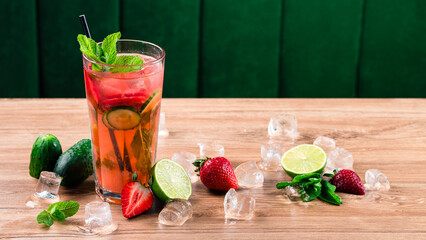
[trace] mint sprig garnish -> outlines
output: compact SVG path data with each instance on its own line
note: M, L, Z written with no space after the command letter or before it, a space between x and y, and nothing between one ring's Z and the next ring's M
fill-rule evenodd
M101 60L106 61L104 62L108 64L112 64L115 62L117 53L116 47L116 43L121 36L121 33L119 32L115 33L114 33L107 36L102 43L102 50L103 55L101 56Z
M37 221L39 224L42 223L49 227L53 224L53 220L60 222L65 221L65 219L74 215L78 212L79 208L79 204L77 202L73 201L69 201L67 202L57 202L50 205L47 209L39 213L37 217Z
M281 182L276 185L277 189L282 189L288 186L297 187L301 189L297 192L301 195L301 201L308 202L313 200L318 197L319 199L332 204L338 205L342 204L342 200L339 196L335 194L336 187L325 180L321 179L321 175L318 173L310 173L296 176L291 182Z
M104 63L109 65L126 66L130 67L114 67L104 66L102 67L98 64L92 63L92 70L105 72L120 73L125 73L129 72L138 71L142 69L143 60L135 55L123 55L117 56L117 49L116 44L121 35L120 31L109 35L104 39L101 46L100 46L93 40L84 35L80 34L76 37L80 45L80 51L89 59L96 62L100 63ZM135 66L129 66L131 65L137 65Z

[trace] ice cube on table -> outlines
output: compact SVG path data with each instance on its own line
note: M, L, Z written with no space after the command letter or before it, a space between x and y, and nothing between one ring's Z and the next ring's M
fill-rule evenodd
M193 163L196 159L196 156L193 154L189 152L177 152L179 153L174 153L171 160L176 162L180 164L186 171L190 177L191 178L191 182L194 183L199 180L198 174L195 172L196 168L193 164Z
M271 117L268 127L268 132L269 136L274 137L286 138L294 142L295 139L297 134L297 120L294 115L288 114L280 114L275 116Z
M235 189L231 188L226 194L224 200L224 205L225 217L226 219L243 220L251 220L254 216L255 203L255 199L246 193L237 192Z
M169 135L169 131L166 129L166 125L165 114L164 112L160 112L159 127L159 135L162 136L167 136Z
M173 199L168 202L159 214L158 219L159 223L165 225L175 226L179 226L183 225L186 221L192 218L193 210L191 203L187 200L181 199Z
M365 174L365 185L366 190L374 191L378 190L379 191L387 191L390 189L390 185L389 181L387 177L384 173L377 169L368 169Z
M336 144L334 139L323 136L319 136L318 139L317 137L313 143L313 144L320 147L325 151L327 155L333 150L336 148Z
M111 211L109 203L105 202L97 201L92 201L85 206L85 226L79 226L80 231L86 234L97 234L102 235L109 234L116 230L119 227L113 223Z
M335 169L348 169L352 170L353 168L353 162L354 162L352 154L348 151L343 148L339 147L337 147L328 154L327 166L327 170L332 172Z
M198 145L200 149L200 158L211 157L209 158L218 157L223 157L225 153L225 150L223 146L216 143L218 142L214 141L212 142L206 142L198 143Z
M236 177L238 181L239 187L248 188L253 188L262 187L264 182L264 177L261 170L258 167L255 161L250 161L241 164L234 170Z
M295 186L286 186L282 191L283 196L286 196L289 200L294 201L300 201L301 199L301 195L297 192L301 189L299 187Z
M32 208L39 206L47 206L55 202L59 201L59 194L58 194L62 177L57 174L53 172L42 171L39 178L34 194L27 199L26 206Z
M281 158L285 151L284 147L281 146L281 144L274 142L270 142L261 146L261 161L259 165L260 168L265 171L276 171L280 169L281 169Z

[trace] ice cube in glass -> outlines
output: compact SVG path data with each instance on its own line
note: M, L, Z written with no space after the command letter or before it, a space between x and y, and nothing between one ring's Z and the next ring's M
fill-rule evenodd
M109 203L105 202L97 201L92 201L85 206L85 226L79 226L80 231L86 234L97 234L102 235L109 234L116 230L119 227L113 223L111 211Z
M243 220L251 220L254 216L255 203L255 199L247 193L238 192L232 188L226 193L224 200L224 205L225 217L226 219Z
M255 161L250 161L241 164L234 170L235 174L238 181L239 187L248 188L255 188L262 187L264 182L264 177L262 172L257 165Z
M160 224L172 226L179 226L183 225L186 221L192 218L193 210L191 203L187 200L181 199L173 199L167 202L167 203L160 213L159 212L158 220Z
M196 168L193 164L193 163L196 159L196 156L193 154L189 152L177 152L179 153L174 153L171 160L172 160L180 164L186 171L190 177L191 178L191 182L194 183L199 180L198 174L195 172Z
M368 169L365 174L365 185L366 190L377 191L388 191L390 188L390 184L388 179L386 175L381 171L377 169Z

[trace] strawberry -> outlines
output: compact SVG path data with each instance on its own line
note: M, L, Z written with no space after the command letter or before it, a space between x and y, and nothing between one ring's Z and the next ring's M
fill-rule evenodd
M142 105L148 98L149 97L143 96L134 96L128 97L122 96L124 97L111 98L104 100L101 104L104 110L110 110L114 108L114 107L125 106L129 106L133 107L139 111Z
M336 191L360 195L365 195L365 189L362 183L360 178L354 171L346 169L343 169L335 174L330 181L330 183L336 186Z
M194 162L194 166L198 167L195 172L199 172L200 178L203 184L208 188L212 190L226 191L232 188L238 189L238 182L231 164L226 158L222 157L217 157L213 158L199 159Z
M152 206L153 202L153 195L150 189L141 184L139 181L135 181L137 176L134 172L133 179L134 181L127 183L124 187L121 192L122 212L124 217L131 218L140 214L146 211Z

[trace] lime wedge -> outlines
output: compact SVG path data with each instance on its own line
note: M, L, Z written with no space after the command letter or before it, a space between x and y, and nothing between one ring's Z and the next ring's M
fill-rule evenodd
M182 199L188 200L192 193L192 189L190 177L182 166L175 162L169 159L162 159L156 163L152 169L152 175L153 179L151 188L154 193L161 201L165 202L171 199L177 198Z
M326 154L323 149L315 145L306 144L302 144L292 148L286 152L281 159L281 164L284 170L289 176L294 177L298 175L316 172L321 174L325 167L327 162L327 158Z

